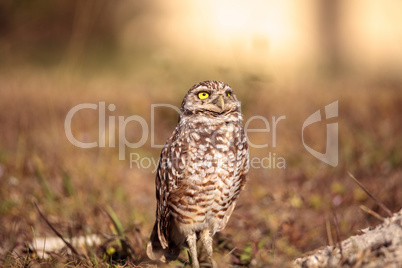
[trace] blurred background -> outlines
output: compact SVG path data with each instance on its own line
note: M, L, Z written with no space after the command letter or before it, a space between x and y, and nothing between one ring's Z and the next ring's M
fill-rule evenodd
M154 118L153 138L156 144L163 145L177 123L178 113L168 108L155 109L151 119L151 104L170 104L178 107L190 86L204 80L221 80L231 85L242 105L245 121L255 116L262 116L270 122L271 132L249 132L249 140L255 144L269 144L263 148L251 148L251 156L259 160L270 156L270 167L252 167L248 184L226 229L215 238L215 253L218 262L254 266L288 263L304 253L355 234L362 228L380 223L377 219L358 208L363 205L382 215L387 216L347 175L347 170L355 175L368 190L394 212L401 208L402 120L402 22L400 16L402 3L390 0L320 1L225 1L133 1L125 0L49 1L1 0L0 8L0 261L20 264L26 262L47 262L26 247L37 237L55 236L34 207L35 202L58 231L68 237L101 233L103 240L99 247L82 249L89 262L129 261L140 265L148 262L143 252L154 222L154 167L147 164L159 158L160 148L154 148L150 134L141 148L126 148L126 160L119 160L118 116L140 115L150 128ZM339 104L339 117L330 122L339 123L339 164L334 168L311 156L302 145L301 134L303 122L313 113L336 100ZM107 137L115 140L117 147L83 149L75 146L66 138L64 123L69 110L80 103L115 104L115 109L106 109L106 125L115 117L116 131L107 128L105 137L99 135L99 112L94 110L82 110L74 116L71 127L73 135L80 141L90 142ZM326 122L320 122L305 130L305 142L317 151L325 152ZM128 123L123 135L134 144L143 138L143 126L135 121ZM106 237L122 235L131 248L129 257L122 253L122 245ZM76 261L71 255L55 253L54 262ZM275 139L272 129L272 117L287 116L277 126ZM117 231L109 212L119 218L124 233ZM255 129L266 128L262 120L253 120L248 127ZM140 157L143 165L130 164L130 153ZM176 265L183 266L188 257L184 253ZM285 160L285 167L273 164Z

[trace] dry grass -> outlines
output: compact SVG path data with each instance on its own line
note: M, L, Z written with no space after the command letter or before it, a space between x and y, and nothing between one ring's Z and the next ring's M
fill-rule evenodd
M361 228L378 223L377 219L358 209L362 204L384 216L387 215L348 177L347 170L355 175L367 189L393 211L399 210L402 202L402 191L400 184L402 177L402 120L402 100L401 87L396 85L349 82L342 83L279 85L257 75L252 77L239 76L235 73L210 73L206 71L191 74L167 72L163 69L145 70L131 78L112 74L99 76L92 73L83 76L64 70L39 70L27 67L3 72L0 76L0 261L12 266L20 267L37 264L52 266L60 264L67 266L101 267L148 264L144 249L154 221L154 175L151 168L130 168L129 160L119 161L117 148L103 148L83 149L73 146L65 137L64 122L67 112L76 104L106 102L116 104L116 110L107 114L117 116L141 115L150 124L150 104L167 103L178 106L186 90L193 84L206 78L221 79L232 85L242 103L245 120L257 114L269 118L286 115L286 119L278 124L276 149L271 147L272 133L249 134L254 143L270 143L268 148L250 150L253 157L265 157L271 152L286 159L286 169L268 168L251 170L248 184L226 229L215 237L215 255L218 262L245 265L289 264L290 260L306 252L347 237ZM301 143L301 127L305 119L318 109L335 100L339 100L339 164L335 169L310 156ZM35 202L52 226L66 238L96 234L102 237L101 245L81 249L78 256L66 250L53 252L48 260L28 247L36 238L55 235L37 211ZM83 111L74 117L73 132L78 139L97 140L97 112ZM165 110L156 112L158 127L155 134L156 142L162 145L176 124L177 114ZM325 141L324 124L319 124L306 134L307 141L320 151ZM149 137L146 144L138 149L128 149L127 154L131 152L158 160L160 148L152 148ZM140 125L133 124L127 131L127 138L134 142L141 137ZM183 266L188 258L184 251L176 265ZM334 213L338 220L339 238L336 234Z

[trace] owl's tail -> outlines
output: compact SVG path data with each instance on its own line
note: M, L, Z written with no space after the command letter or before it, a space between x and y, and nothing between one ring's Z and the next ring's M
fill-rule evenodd
M151 234L150 241L148 242L146 251L147 255L151 260L160 261L164 263L167 263L171 261L176 260L178 256L180 253L180 247L177 246L173 243L169 243L169 245L167 248L163 249L158 236L157 227L157 223L156 221L153 230Z

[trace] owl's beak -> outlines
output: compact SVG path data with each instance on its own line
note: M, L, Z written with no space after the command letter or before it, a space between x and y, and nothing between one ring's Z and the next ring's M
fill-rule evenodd
M214 100L216 101L212 102L222 110L224 110L225 104L224 100L222 96L218 96L220 97Z

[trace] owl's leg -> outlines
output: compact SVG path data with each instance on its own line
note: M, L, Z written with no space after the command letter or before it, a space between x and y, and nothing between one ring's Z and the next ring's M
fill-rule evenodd
M207 252L208 257L210 260L213 268L214 267L218 267L216 263L213 259L212 257L213 253L213 245L212 247L213 240L210 232L208 229L205 229L201 232L200 236L201 242L202 240L203 245Z
M189 234L186 239L189 247L192 261L192 267L195 268L199 268L199 264L197 254L197 247L196 249L197 238L196 233L191 233L193 234Z

